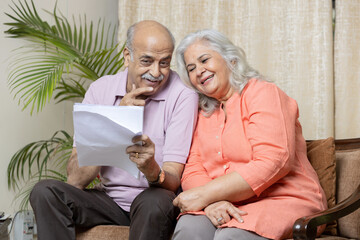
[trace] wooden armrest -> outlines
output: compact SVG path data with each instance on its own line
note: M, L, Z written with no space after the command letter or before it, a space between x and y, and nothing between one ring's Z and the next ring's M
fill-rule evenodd
M317 231L317 227L321 225L326 224L338 219L351 213L358 209L360 206L360 184L351 196L329 209L312 215L300 218L296 220L293 226L293 239L315 239Z

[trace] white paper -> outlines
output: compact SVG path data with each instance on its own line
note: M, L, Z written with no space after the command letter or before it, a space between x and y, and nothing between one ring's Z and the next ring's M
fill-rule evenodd
M133 176L139 179L139 171L135 164L129 159L129 155L125 153L127 147L134 144L131 140L134 136L142 134L143 128L143 114L144 108L137 106L111 106L84 104L75 103L73 112L75 139L78 157L79 166L111 166L120 168L125 170Z

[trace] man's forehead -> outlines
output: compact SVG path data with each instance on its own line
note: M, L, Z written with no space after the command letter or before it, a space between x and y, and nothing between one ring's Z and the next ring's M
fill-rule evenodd
M137 57L142 58L140 57L156 58L160 59L172 57L173 51L172 45L166 44L160 43L162 42L147 41L148 42L144 41L140 42L136 42L138 43L133 45L134 51L137 56Z
M135 50L135 54L136 54L138 58L143 58L160 59L170 59L171 61L172 56L172 52L170 51L157 52L155 51L140 51Z

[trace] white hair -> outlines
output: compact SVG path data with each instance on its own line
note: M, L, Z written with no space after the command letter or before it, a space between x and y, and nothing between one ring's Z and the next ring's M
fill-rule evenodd
M184 83L199 93L199 105L206 115L211 115L213 112L220 104L218 100L207 96L199 92L191 83L185 64L184 54L188 47L197 41L202 41L208 45L213 50L219 53L226 62L231 72L230 79L229 79L231 86L235 88L237 91L241 92L250 78L263 78L260 74L247 63L245 53L242 49L236 46L226 37L218 31L209 29L197 31L189 34L182 40L177 48L176 53L177 70Z

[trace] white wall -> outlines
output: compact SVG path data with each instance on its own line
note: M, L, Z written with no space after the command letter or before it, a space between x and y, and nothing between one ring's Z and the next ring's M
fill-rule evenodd
M12 11L9 6L13 6L12 0L1 0L0 5L0 95L0 176L0 210L10 214L15 213L18 209L18 202L14 202L14 192L7 189L7 167L11 157L15 152L26 144L31 142L50 138L53 133L57 130L64 129L72 133L72 103L48 104L41 113L36 113L31 116L28 110L22 111L20 106L17 105L17 100L14 100L7 85L8 65L8 60L11 55L11 50L15 49L23 44L23 40L6 38L4 31L9 28L3 24L12 20L3 13L11 13ZM118 21L117 6L117 0L60 0L58 3L58 9L66 16L70 18L74 15L76 17L80 15L86 14L87 20L92 20L96 22L100 17L116 25ZM52 12L56 1L54 0L33 0L40 15L49 21L50 24L54 24L48 14L43 11L44 9Z

